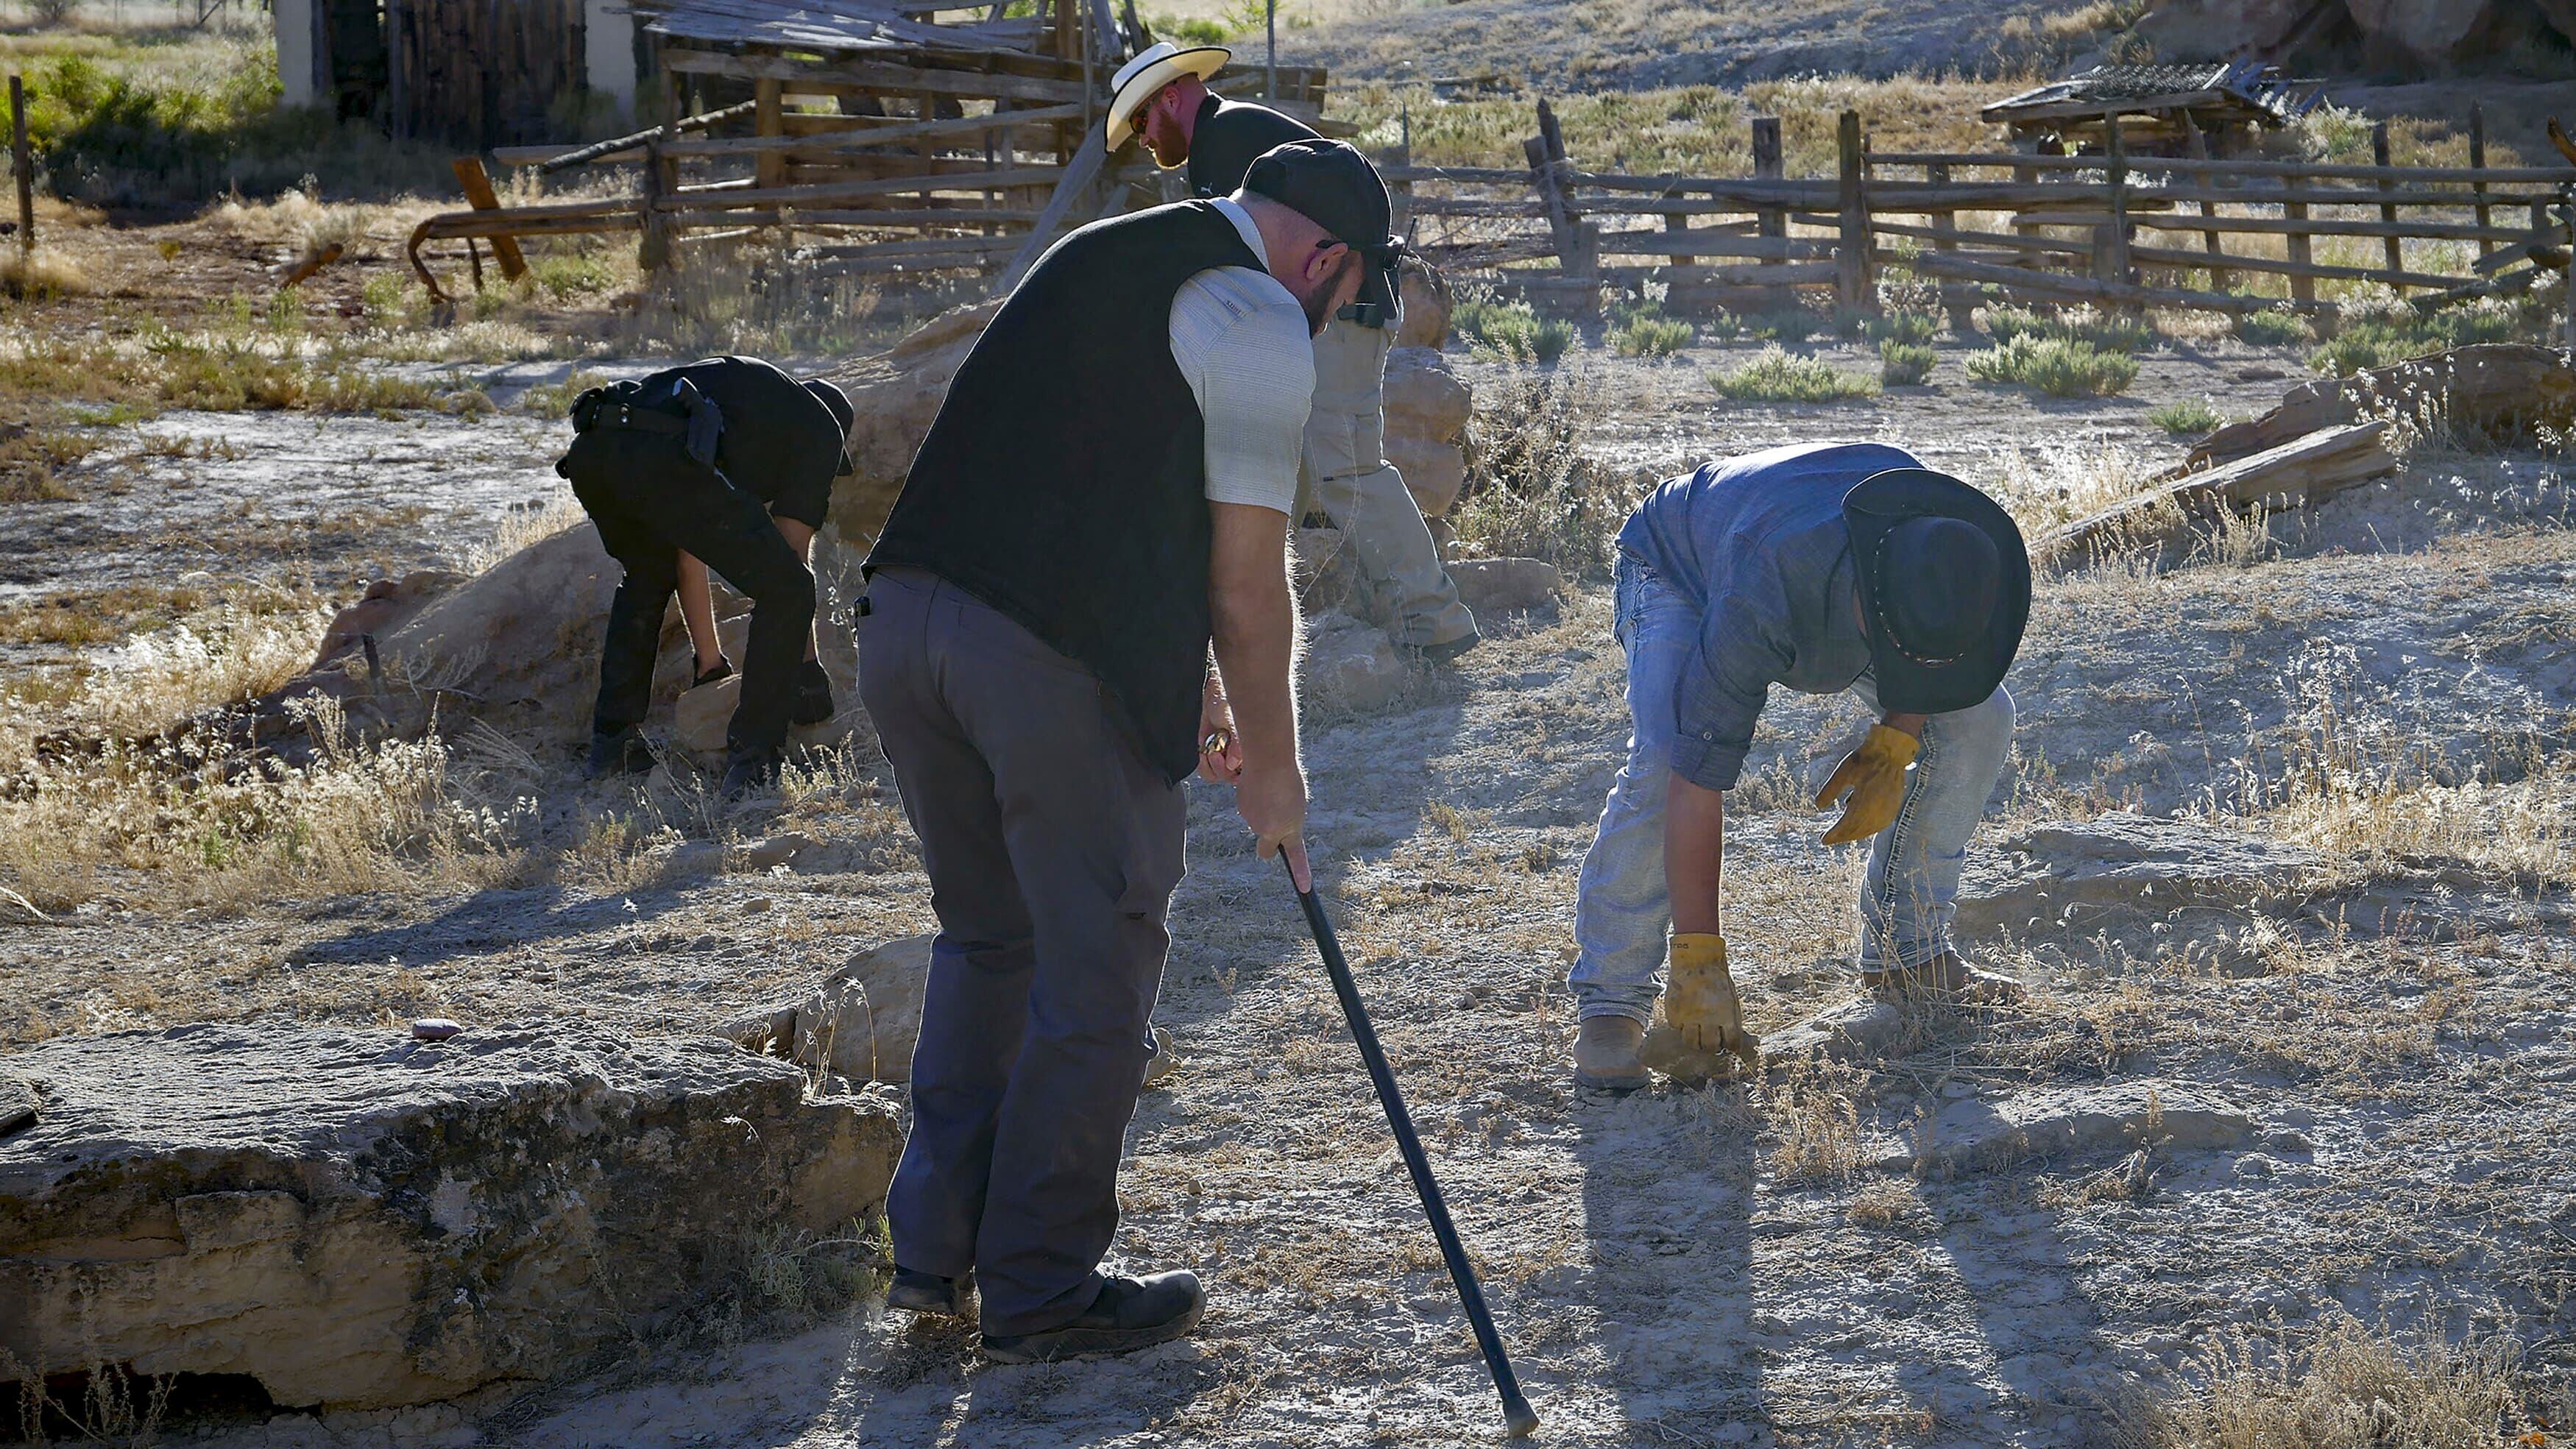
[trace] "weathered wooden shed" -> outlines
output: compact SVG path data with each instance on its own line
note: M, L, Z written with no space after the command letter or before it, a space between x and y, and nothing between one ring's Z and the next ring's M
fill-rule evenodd
M2014 145L2076 153L2103 150L2107 124L2116 116L2124 145L2136 154L2186 154L2196 129L2218 155L2240 147L2262 130L2279 129L2320 102L2323 82L2291 77L2273 65L2255 60L2187 65L2106 65L2020 93L1982 108L1980 118L2003 127Z
M372 120L393 136L442 140L477 147L536 140L598 121L633 120L639 77L648 73L650 50L624 0L273 0L281 87L286 105L327 107L343 119Z

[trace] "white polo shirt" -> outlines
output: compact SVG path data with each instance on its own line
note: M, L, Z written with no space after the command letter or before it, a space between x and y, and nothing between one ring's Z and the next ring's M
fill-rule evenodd
M1294 509L1306 425L1315 384L1312 342L1302 306L1267 270L1223 266L1195 274L1174 296L1169 315L1170 348L1200 407L1205 427L1205 494L1210 501L1266 507L1285 515ZM1228 198L1211 203L1235 225L1249 248L1267 266L1266 246L1247 211Z

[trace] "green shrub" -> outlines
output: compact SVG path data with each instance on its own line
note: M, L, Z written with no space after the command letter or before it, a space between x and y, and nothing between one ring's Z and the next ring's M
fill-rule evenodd
M1222 45L1228 37L1226 29L1216 20L1204 17L1183 18L1167 15L1158 15L1152 19L1151 30L1156 38L1171 41L1184 47Z
M1680 319L1644 316L1636 316L1614 326L1607 337L1614 352L1622 356L1667 356L1691 345L1695 338L1695 329L1691 323Z
M2509 305L2481 304L2452 308L2424 315L2403 305L2346 319L2340 332L2310 356L2308 365L2320 372L2339 377L2460 346L2508 340L2540 331Z
M1504 302L1489 297L1461 299L1452 309L1453 326L1481 353L1513 361L1549 363L1561 357L1574 341L1577 333L1571 324L1554 318L1540 318L1526 301Z
M1887 386L1910 386L1922 384L1936 365L1937 355L1929 345L1906 342L1891 338L1879 344L1882 361L1881 382Z
M2052 315L2021 307L1996 307L1987 309L1984 322L1990 339L2000 347L2022 337L2079 342L2103 352L2134 352L2154 346L2159 339L2152 326L2143 319L2083 308Z
M2238 339L2259 346L2291 346L2308 344L2315 340L2314 329L2308 321L2297 313L2282 309L2268 309L2239 315L2230 325L2230 333Z
M1839 372L1819 358L1793 356L1774 345L1747 364L1730 371L1708 373L1710 385L1723 396L1736 400L1786 402L1830 402L1875 395L1881 390L1879 380L1864 375Z
M1825 320L1813 312L1795 307L1777 312L1753 314L1743 319L1745 334L1757 340L1772 341L1793 345L1809 340L1825 328Z
M2148 415L2148 420L2169 434L2198 437L2213 431L2221 425L2222 418L2206 399L2194 398L2174 401L2154 408Z
M615 284L615 276L608 265L598 257L582 254L548 254L531 262L527 279L530 286L558 302L609 291Z
M2025 384L2054 397L2107 396L2123 392L2135 378L2139 364L2125 354L2102 351L2088 343L2066 338L2041 337L2024 333L2002 345L1970 355L1965 363L1970 377L1980 381Z
M1929 344L1938 333L1941 324L1937 317L1929 313L1899 310L1886 312L1871 321L1867 334L1870 339L1883 345L1891 342L1910 345Z

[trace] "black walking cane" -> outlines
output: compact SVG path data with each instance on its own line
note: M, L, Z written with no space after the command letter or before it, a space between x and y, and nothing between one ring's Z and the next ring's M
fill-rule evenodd
M1503 1405L1510 1437L1525 1436L1536 1429L1539 1419L1519 1387L1445 1203L1361 999L1334 930L1317 895L1311 890L1297 890L1296 894L1442 1252Z

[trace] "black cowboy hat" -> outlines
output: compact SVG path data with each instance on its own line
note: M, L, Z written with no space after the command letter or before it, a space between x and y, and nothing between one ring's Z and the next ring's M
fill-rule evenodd
M1974 706L1994 693L2014 659L2028 616L2033 576L2023 538L2009 515L1984 493L1950 476L1917 467L1882 471L1863 480L1845 495L1842 508L1853 549L1880 707L1892 713L1944 713Z

